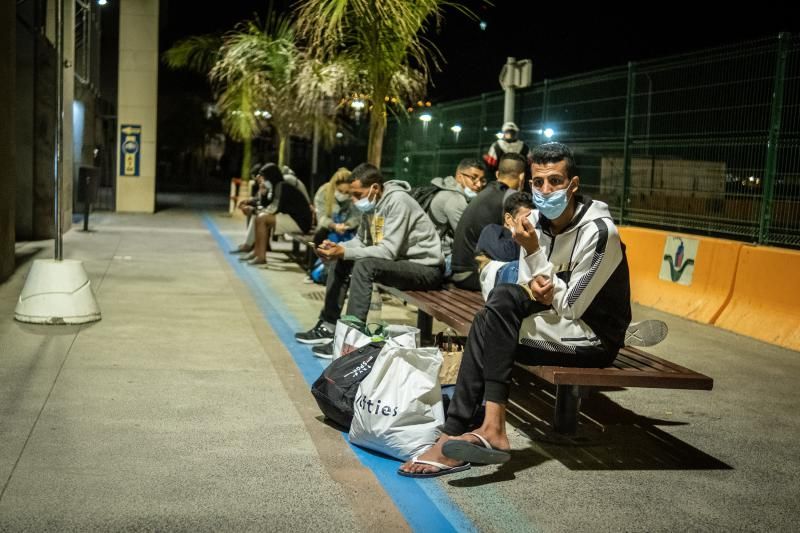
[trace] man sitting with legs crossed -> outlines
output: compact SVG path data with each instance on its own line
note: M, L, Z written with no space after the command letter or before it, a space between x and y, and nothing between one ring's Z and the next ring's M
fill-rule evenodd
M631 318L629 274L625 250L606 204L578 194L579 179L571 150L561 143L547 143L536 148L532 155L532 187L536 210L514 221L512 235L521 248L518 283L499 285L492 290L484 308L475 315L469 334L453 398L449 407L442 435L430 449L401 466L399 474L412 477L432 477L466 469L472 463L502 463L510 458L510 445L506 432L506 407L514 361L535 365L602 367L610 365L631 333L638 333L637 345L653 345L666 336L666 326L663 322L651 321L629 327ZM481 426L473 431L470 424L485 399L485 416Z

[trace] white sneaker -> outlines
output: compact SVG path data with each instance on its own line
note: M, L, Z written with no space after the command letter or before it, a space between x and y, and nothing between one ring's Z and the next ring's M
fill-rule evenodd
M644 321L631 323L626 331L625 340L624 344L627 346L644 347L652 346L657 344L664 340L668 333L668 327L665 322L658 320L646 320Z

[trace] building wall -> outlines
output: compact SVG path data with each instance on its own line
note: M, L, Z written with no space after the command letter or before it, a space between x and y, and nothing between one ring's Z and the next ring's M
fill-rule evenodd
M120 129L125 125L135 125L141 128L139 147L139 176L124 176L120 171L121 163L117 162L117 210L132 212L153 212L155 208L156 130L158 68L158 20L159 0L127 0L120 4L120 22L119 49L117 154L120 159Z
M15 117L16 74L16 29L15 2L0 2L0 50L5 51L0 56L0 161L4 161L0 168L0 281L6 278L14 271L15 257L15 202L16 176L15 153L16 134Z

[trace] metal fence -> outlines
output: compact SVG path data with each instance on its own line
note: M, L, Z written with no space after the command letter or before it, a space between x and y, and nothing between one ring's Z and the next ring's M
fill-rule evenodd
M785 33L777 38L761 40L543 82L517 93L515 118L522 138L532 145L554 139L569 144L575 152L583 191L608 203L619 223L669 229L800 249L800 42ZM499 92L459 101L436 105L423 111L431 115L429 122L418 120L423 110L390 122L384 146L384 173L420 185L435 176L452 175L459 159L484 155L495 138L503 119L503 93ZM547 129L552 129L552 138L544 137Z

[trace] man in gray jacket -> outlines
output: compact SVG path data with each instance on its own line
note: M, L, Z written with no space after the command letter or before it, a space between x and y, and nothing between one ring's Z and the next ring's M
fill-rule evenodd
M348 313L366 322L374 281L406 290L427 290L440 288L443 276L443 259L440 238L432 222L416 201L408 193L410 186L406 181L392 180L385 183L379 170L371 164L363 163L352 171L350 192L354 206L363 214L356 238L339 244L325 240L315 252L326 261L333 261L327 280L325 304L316 325L310 331L297 333L295 337L300 343L323 345L332 342L335 325L340 316L349 286Z
M445 258L446 269L446 275L450 274L450 260L452 252L452 246L456 228L470 200L476 196L486 185L484 165L480 160L473 158L465 158L460 161L456 169L455 176L439 177L432 179L431 184L441 189L434 196L428 209L429 215L436 226L442 240L442 251Z

